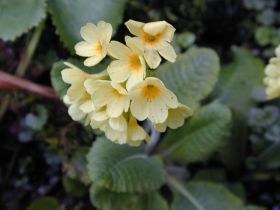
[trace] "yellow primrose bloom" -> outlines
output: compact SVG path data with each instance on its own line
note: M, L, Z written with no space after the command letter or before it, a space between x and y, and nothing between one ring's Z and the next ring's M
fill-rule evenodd
M131 115L129 119L128 126L127 134L128 142L131 146L136 146L140 145L143 140L145 140L148 135L144 129L140 126L138 124L136 119Z
M264 83L266 86L266 94L268 98L269 99L273 99L280 96L280 46L275 50L276 52L277 57L270 59L270 63L266 66L265 70L265 74Z
M126 87L129 90L135 85L140 82L145 78L146 74L146 67L144 59L142 56L143 52L143 48L142 47L140 42L140 44L134 41L133 42L133 38L126 36L125 39L127 46L119 42L115 41L111 41L108 47L108 51L110 55L119 60L112 61L110 65L108 66L107 70L110 77L114 82L121 83L127 80Z
M126 89L124 88L119 84L111 81L101 80L88 80L85 82L85 86L87 90L91 95L95 106L98 109L104 106L106 106L106 111L109 117L116 118L114 117L119 117L123 112L127 112L129 108L129 104L130 102Z
M157 131L161 132L165 132L167 127L172 128L170 129L175 129L182 126L184 123L185 118L186 118L192 115L193 113L193 111L188 107L182 104L179 104L179 106L173 109L172 108L168 110L168 116L166 120L162 123L158 124L155 124L155 127Z
M86 66L93 66L99 63L107 54L107 47L111 39L112 33L112 25L103 21L99 21L97 25L91 23L87 23L86 25L81 28L80 33L82 37L85 41L82 41L76 44L75 47L76 54L85 57L87 57L84 62L85 67Z
M129 94L131 101L131 105L130 109L133 116L137 119L141 121L145 120L147 117L153 124L163 123L167 119L168 113L168 108L175 108L179 106L178 101L176 95L165 87L161 80L153 77L149 77L137 85L133 87Z
M84 86L84 82L88 79L96 80L105 78L107 75L106 71L96 74L89 74L85 72L76 66L70 63L66 62L64 62L64 64L69 67L61 71L62 79L65 83L70 84L70 86L68 90L67 91L67 95L70 102L73 103L76 101L80 100L82 98L87 97L87 95L88 95Z
M120 117L116 118L110 118L105 126L100 129L104 131L106 137L112 141L119 144L128 144L132 146L136 146L140 145L143 140L145 140L148 135L142 127L138 125L137 121L134 117L130 115L128 123L126 118L122 115Z
M141 42L145 46L144 57L148 64L150 68L154 69L158 67L161 61L160 55L167 60L171 62L175 62L176 58L176 54L174 49L170 43L172 40L174 35L175 29L173 26L165 21L160 21L145 23L140 22L132 20L128 20L125 24L130 32L135 35L134 39Z

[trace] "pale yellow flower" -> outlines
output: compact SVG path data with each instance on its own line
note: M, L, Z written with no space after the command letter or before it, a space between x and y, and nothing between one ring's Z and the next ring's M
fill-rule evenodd
M103 21L99 21L97 25L91 23L87 23L86 25L81 28L80 33L82 37L85 41L82 41L76 44L75 47L76 54L85 57L87 57L84 62L85 67L86 66L93 66L99 63L107 54L107 47L111 39L112 33L112 25Z
M270 59L270 63L266 66L265 70L265 74L264 83L266 86L266 94L268 99L273 99L280 96L280 46L275 50L276 52L277 57Z
M175 129L182 126L184 124L184 120L188 117L190 117L193 113L193 111L188 107L182 104L179 104L179 106L173 109L172 108L168 110L168 116L166 120L162 123L158 124L155 124L155 127L157 131L161 132L165 132L167 128L168 127L172 129Z
M140 145L142 141L146 139L148 135L144 129L140 126L138 125L137 121L134 117L130 115L129 118L128 123L126 118L122 115L120 117L116 118L110 118L107 122L107 123L102 129L104 132L106 137L112 141L119 144L128 144L132 146L138 146Z
M119 60L112 61L110 65L108 66L107 70L110 77L114 82L121 83L127 80L126 87L129 90L135 85L143 80L146 75L146 67L145 62L143 56L143 50L142 46L131 38L127 36L125 39L127 46L119 42L115 41L111 41L108 47L108 51L110 55Z
M133 87L129 94L131 100L131 104L130 109L133 116L138 120L142 121L148 118L151 122L155 124L162 123L167 119L168 113L168 108L175 108L179 106L178 101L176 95L169 90L165 87L161 80L153 77L147 77L144 81Z
M133 146L137 146L141 144L142 141L146 139L148 135L144 129L140 126L138 124L136 119L131 115L129 119L128 125L128 129L127 133L128 143Z
M175 62L176 58L176 54L174 49L170 43L172 40L174 35L175 29L173 26L165 21L160 21L145 23L140 22L132 20L128 20L125 24L130 32L135 35L134 39L141 42L145 47L144 56L150 68L154 69L158 67L161 61L160 55L167 60L171 62Z
M76 66L68 62L64 62L64 64L69 67L61 71L62 79L65 83L69 84L70 86L67 91L67 95L70 102L72 103L81 99L82 98L87 97L88 94L85 89L84 84L87 79L98 80L106 78L108 74L107 73L106 71L96 74L89 74L85 72Z
M85 82L85 86L87 90L91 95L95 106L98 109L104 106L106 106L106 111L109 117L116 118L114 117L119 117L123 112L127 112L129 108L129 104L130 102L126 89L124 88L119 84L111 81L101 80L88 80Z

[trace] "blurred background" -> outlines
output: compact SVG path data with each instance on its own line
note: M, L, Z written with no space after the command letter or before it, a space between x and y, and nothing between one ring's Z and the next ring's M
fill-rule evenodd
M32 15L32 7L24 6L24 1L12 0L13 4L19 6L9 6L9 1L0 0L0 163L0 210L20 210L28 208L33 201L43 196L49 196L48 202L55 206L56 202L70 210L95 209L90 202L87 185L89 181L86 172L86 156L95 134L69 118L67 109L52 90L50 75L50 71L54 63L72 56L71 48L74 42L80 39L78 33L70 34L71 28L78 28L82 27L75 22L75 16L84 14L80 7L70 9L51 0L43 1L42 11L36 10L29 23L27 12ZM129 19L146 22L160 20L166 20L176 28L176 36L173 43L178 53L183 52L193 46L213 48L219 56L223 69L236 68L240 65L249 69L262 68L274 54L275 47L280 44L280 2L276 0L138 0L126 0L121 7L106 7L98 8L102 14L117 13L121 23ZM263 89L255 88L252 95L254 102L245 110L246 114L245 126L246 140L240 143L237 138L235 144L245 144L246 148L238 158L231 161L232 167L215 160L188 165L190 176L203 176L203 171L212 171L215 180L223 179L227 182L240 183L234 186L248 202L274 210L280 210L280 104L278 99L266 103L263 97ZM115 32L114 39L119 40L128 33L123 24L114 24ZM237 78L255 81L249 74L240 72ZM59 13L68 12L66 22L60 19ZM33 7L40 8L39 2L34 1ZM215 98L220 87L209 98ZM13 25L14 18L18 18L18 24ZM169 193L164 191L166 197L170 199ZM12 18L5 13L12 14ZM237 104L239 94L236 95ZM222 79L218 85L223 83Z

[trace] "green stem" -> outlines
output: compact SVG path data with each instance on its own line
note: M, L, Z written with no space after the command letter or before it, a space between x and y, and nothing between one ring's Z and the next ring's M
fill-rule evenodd
M19 64L16 70L15 75L19 77L25 76L24 75L32 57L33 57L34 53L36 49L42 33L42 31L44 27L44 21L42 21L36 29L32 36L32 37L27 47L26 51L21 59Z
M193 197L189 191L184 187L181 185L179 181L178 181L173 177L169 175L167 177L167 181L169 185L178 191L182 195L187 199L199 210L205 210L204 207L199 204L195 197Z
M15 73L15 75L19 77L23 77L32 58L36 49L42 33L45 23L43 20L35 30L25 52L21 58L21 59ZM11 98L8 94L7 96L4 97L1 103L0 110L0 122L1 120L5 114L7 109L9 106Z

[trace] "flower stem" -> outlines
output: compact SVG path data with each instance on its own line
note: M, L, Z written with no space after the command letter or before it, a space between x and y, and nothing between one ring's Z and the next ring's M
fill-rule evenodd
M26 50L21 57L21 59L15 73L15 75L19 77L23 77L26 71L32 57L36 49L42 33L45 23L43 20L35 30L29 43ZM2 119L5 114L7 109L9 106L11 98L9 95L6 95L3 99L0 108L0 120Z
M204 207L199 204L195 197L193 197L189 191L184 187L183 188L182 184L173 177L169 175L167 177L167 181L169 185L178 191L182 195L187 199L199 210L205 210Z

